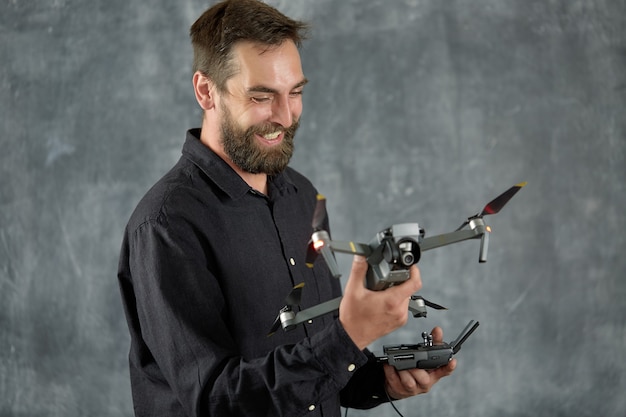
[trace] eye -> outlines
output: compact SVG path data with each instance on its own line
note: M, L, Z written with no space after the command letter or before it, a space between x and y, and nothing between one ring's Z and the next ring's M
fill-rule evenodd
M290 93L290 97L295 98L303 95L303 90L296 90L298 91L293 91Z
M253 96L249 99L253 102L259 104L269 103L272 99L272 97L270 96Z

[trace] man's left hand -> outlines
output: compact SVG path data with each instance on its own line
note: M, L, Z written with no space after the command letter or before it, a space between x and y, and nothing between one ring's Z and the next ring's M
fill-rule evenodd
M401 399L429 392L433 385L443 377L450 375L454 370L456 366L456 359L452 359L448 364L439 368L430 370L418 369L413 369L398 371L393 366L385 364L384 369L386 377L386 390L391 399ZM432 331L433 343L441 343L443 340L443 330L439 327L435 327Z

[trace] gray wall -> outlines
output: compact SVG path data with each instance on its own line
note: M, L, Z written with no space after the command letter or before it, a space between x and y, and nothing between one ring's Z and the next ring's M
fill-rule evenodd
M529 183L499 215L488 218L493 230L488 264L477 264L477 241L426 252L420 263L426 297L450 307L448 312L430 312L428 319L414 319L384 342L417 342L421 331L440 324L450 340L472 317L482 324L460 352L457 373L438 384L430 394L396 404L405 415L526 416L623 416L626 409L626 260L626 186L626 3L621 0L342 0L286 0L270 2L287 14L312 21L315 30L302 53L307 78L304 115L293 166L309 176L327 198L335 238L367 241L381 228L397 222L418 222L431 235L450 231L509 186L524 180ZM63 0L36 2L2 0L0 10L0 416L128 416L132 415L126 360L129 341L116 285L116 265L123 227L139 197L177 160L186 128L199 125L200 114L191 91L188 27L207 5L200 1ZM350 411L349 415L393 416L390 406L367 412ZM347 271L350 259L340 254L341 267Z

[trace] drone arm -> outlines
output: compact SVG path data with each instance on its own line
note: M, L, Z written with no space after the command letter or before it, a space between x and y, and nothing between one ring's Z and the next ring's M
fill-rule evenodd
M481 219L474 219L469 222L470 226L470 229L465 229L426 238L424 238L420 244L420 249L424 251L448 245L466 240L478 238L482 237L489 231L488 228ZM485 252L484 251L486 257L486 250Z
M293 318L289 318L281 322L282 328L286 331L291 330L300 324L334 311L338 310L342 297L339 297L298 312Z
M318 231L313 236L313 246L317 252L322 254L330 271L335 278L342 277L336 260L334 256L334 252L346 253L350 254L361 255L366 257L370 255L372 251L368 245L350 241L351 242L334 241L330 240L327 232L323 231Z
M340 278L341 274L339 271L339 267L332 251L330 247L326 245L324 245L319 248L319 251L322 255L325 260L328 267L332 275L336 278Z
M336 278L340 278L341 274L337 263L331 246L332 242L329 235L327 231L323 230L318 230L313 233L312 238L312 247L316 253L321 253L332 275ZM312 267L312 261L309 266Z
M442 234L426 238L424 238L420 244L421 251L425 251L459 242L466 240L473 239L479 237L481 233L479 233L474 230L461 230L453 232L444 234Z
M367 257L373 252L369 245L351 241L347 242L339 241L329 241L330 245L333 251L343 253L359 255Z
M342 299L342 297L338 297L296 313L289 311L280 315L281 326L285 331L289 331L293 329L298 325L321 316L338 310ZM427 316L426 303L423 298L419 298L412 298L409 302L408 308L415 318Z

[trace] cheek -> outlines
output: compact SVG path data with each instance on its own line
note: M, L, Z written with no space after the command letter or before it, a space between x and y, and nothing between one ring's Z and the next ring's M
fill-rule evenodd
M247 129L251 127L256 125L265 123L271 117L271 113L263 109L256 108L252 108L239 115L236 119L237 124L242 128Z
M244 116L248 125L254 125L267 122L272 116L271 106L253 106L242 116Z
M297 99L291 106L291 112L295 119L299 119L303 109L303 104L301 99Z

